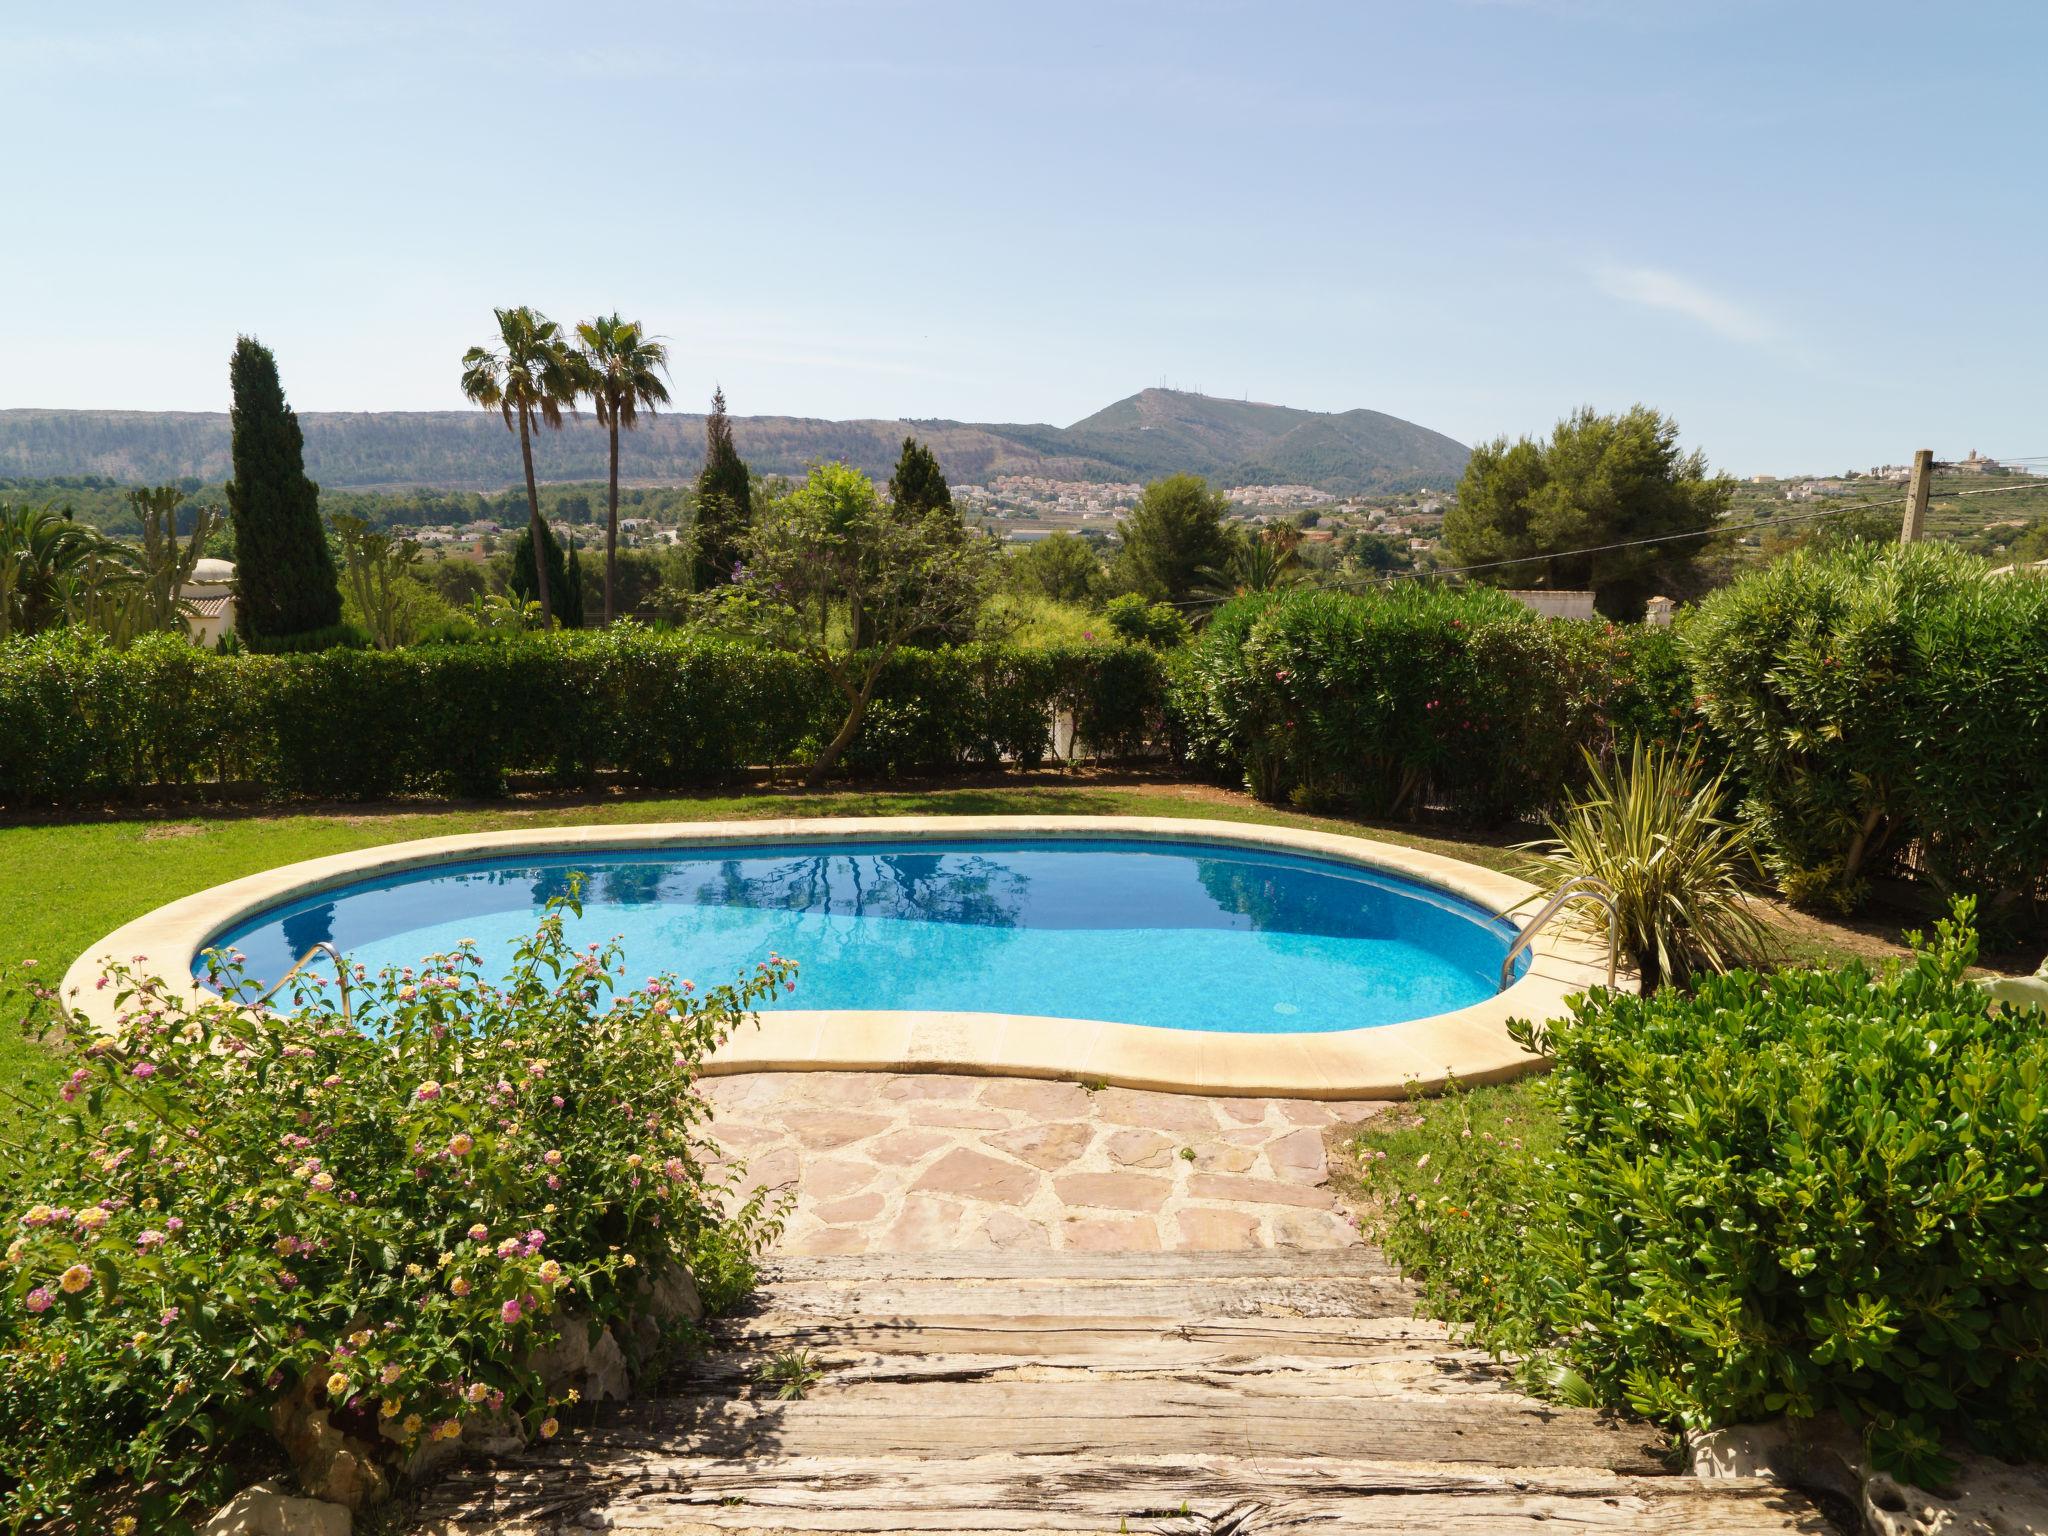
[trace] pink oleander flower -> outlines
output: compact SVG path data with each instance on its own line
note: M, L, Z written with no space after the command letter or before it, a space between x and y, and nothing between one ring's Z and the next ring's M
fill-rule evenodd
M471 1241L481 1244L486 1243L489 1238L489 1233L486 1225L480 1222L472 1225L467 1234Z
M175 1306L166 1308L160 1313L159 1323L161 1327L168 1328L177 1322L181 1314L181 1309Z
M24 1302L26 1309L32 1314L40 1314L47 1311L54 1304L54 1297L46 1287L38 1286L28 1292Z
M428 1080L420 1085L415 1091L415 1100L421 1102L429 1102L439 1098L442 1093L442 1086L438 1081Z
M502 1321L508 1326L515 1325L522 1319L523 1310L518 1299L509 1299L501 1305L500 1313Z
M471 1289L470 1281L465 1277L459 1275L452 1278L450 1282L450 1292L457 1297L466 1297Z
M448 1151L452 1156L460 1158L467 1155L475 1148L473 1139L468 1133L458 1133L449 1140Z
M154 1075L157 1070L156 1065L146 1060L136 1062L131 1069L131 1076L140 1079L146 1079Z
M93 1271L89 1265L78 1263L67 1268L59 1278L60 1288L67 1294L77 1294L85 1290L93 1282Z
M166 1236L163 1232L152 1229L144 1230L139 1236L136 1245L139 1251L147 1253L153 1249L162 1245L166 1240Z
M559 1150L551 1149L542 1154L542 1162L549 1167L558 1167L563 1160L563 1155Z

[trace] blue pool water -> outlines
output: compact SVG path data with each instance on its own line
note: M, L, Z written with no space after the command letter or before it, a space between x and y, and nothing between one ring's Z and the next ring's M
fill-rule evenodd
M1512 929L1445 891L1334 861L1203 843L1078 839L722 846L514 857L423 868L308 897L264 912L213 940L246 954L250 974L271 983L316 942L329 941L369 968L411 964L472 938L493 975L553 899L579 884L585 911L567 925L578 944L621 938L631 979L669 971L708 987L734 979L773 950L799 963L796 991L772 1007L978 1011L1089 1019L1190 1030L1272 1033L1326 1031L1382 1025L1463 1007L1493 994Z

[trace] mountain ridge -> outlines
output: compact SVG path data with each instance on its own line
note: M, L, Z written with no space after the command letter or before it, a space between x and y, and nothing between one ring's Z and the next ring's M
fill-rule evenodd
M904 435L916 435L935 451L950 479L968 484L1011 473L1081 481L1140 481L1177 471L1200 473L1222 486L1270 483L1308 484L1341 495L1453 484L1469 452L1463 444L1410 421L1366 409L1330 413L1153 388L1139 391L1065 427L1034 423L972 423L935 419L733 416L735 438L741 454L761 473L798 474L818 459L841 459L880 477L890 472ZM414 412L300 412L310 476L335 489L413 488L496 490L520 481L517 439L492 412L449 410ZM130 482L224 479L229 469L229 432L226 412L0 409L0 477L30 479L93 474ZM621 475L634 483L686 484L701 466L704 416L697 413L663 413L622 436ZM605 436L587 411L536 442L536 466L549 484L602 479L605 472Z

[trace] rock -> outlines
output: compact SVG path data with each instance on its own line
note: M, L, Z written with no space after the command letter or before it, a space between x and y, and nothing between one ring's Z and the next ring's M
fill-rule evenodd
M1176 1153L1176 1143L1169 1138L1148 1130L1126 1129L1115 1132L1105 1139L1103 1151L1110 1161L1125 1167L1165 1168L1169 1166Z
M821 1200L835 1200L863 1189L876 1178L877 1170L871 1163L833 1157L820 1157L812 1160L802 1179L802 1193Z
M1050 1247L1050 1236L1040 1223L1029 1220L1010 1210L996 1210L988 1218L983 1231L992 1246L1001 1250L1042 1250Z
M1833 1494L1857 1506L1871 1536L2035 1536L2048 1531L2048 1468L2014 1465L1971 1454L1961 1454L1954 1488L1946 1494L1925 1491L1869 1467L1859 1437L1838 1419L1781 1419L1690 1434L1687 1442L1695 1475L1705 1478L1763 1477L1806 1490Z
M1031 1125L982 1137L985 1144L1044 1170L1049 1171L1068 1165L1085 1152L1092 1138L1092 1129L1081 1122Z
M784 1117L784 1124L806 1148L822 1151L834 1149L876 1134L888 1128L890 1121L884 1116L844 1109L808 1108L789 1111Z
M874 1141L868 1149L877 1167L898 1168L911 1166L954 1139L941 1132L927 1129L899 1131Z
M1144 1217L1122 1217L1118 1218L1078 1218L1069 1220L1061 1226L1061 1245L1065 1250L1104 1252L1159 1251L1161 1245L1155 1220Z
M1046 1119L1068 1119L1088 1114L1090 1100L1086 1089L1077 1083L1050 1080L1007 1079L991 1082L980 1091L979 1101L990 1108L1017 1110Z
M1095 1094L1096 1111L1100 1118L1114 1124L1141 1127L1187 1135L1218 1130L1218 1122L1206 1098L1118 1088L1106 1088Z
M551 1396L573 1389L586 1401L625 1400L630 1394L630 1381L626 1358L609 1328L596 1328L588 1317L566 1310L558 1315L559 1335L553 1342L531 1353L526 1363L542 1380Z
M920 1176L912 1188L917 1191L964 1197L988 1202L1014 1205L1026 1202L1037 1190L1041 1181L1040 1174L965 1148L956 1149L937 1161Z
M1207 1208L1189 1208L1181 1211L1177 1218L1183 1247L1194 1250L1208 1251L1249 1249L1260 1246L1259 1217L1248 1212Z
M1196 1173L1189 1179L1187 1193L1192 1199L1259 1204L1274 1204L1326 1208L1331 1204L1328 1194L1314 1188L1246 1175Z
M982 1078L947 1074L918 1074L893 1077L882 1089L882 1098L894 1101L923 1100L964 1100L970 1097L977 1086L987 1080Z
M835 1226L868 1221L880 1215L885 1205L885 1197L879 1192L868 1192L822 1203L815 1207L813 1213L820 1222Z
M241 1491L199 1528L199 1536L350 1536L353 1518L349 1509L339 1504L291 1494L275 1481L255 1484Z
M872 1237L869 1251L895 1253L947 1251L959 1245L961 1221L966 1208L955 1201L938 1199L926 1194L912 1194L905 1197L897 1218L885 1231Z
M330 1422L325 1407L314 1402L315 1384L310 1378L272 1406L272 1428L291 1463L300 1484L310 1497L360 1511L389 1497L390 1483L373 1447L349 1437Z
M1109 1172L1065 1175L1055 1179L1055 1190L1062 1201L1070 1205L1133 1211L1158 1211L1173 1190L1169 1180L1143 1173Z
M1292 1182L1307 1183L1321 1183L1327 1178L1327 1165L1322 1133L1315 1129L1302 1129L1276 1139L1266 1147L1266 1157L1277 1175Z

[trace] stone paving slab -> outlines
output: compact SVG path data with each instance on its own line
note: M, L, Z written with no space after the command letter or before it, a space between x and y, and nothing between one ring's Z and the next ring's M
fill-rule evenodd
M738 1188L786 1187L795 1199L777 1253L793 1257L991 1250L1105 1252L1355 1247L1362 1239L1328 1187L1327 1127L1362 1120L1389 1107L1385 1101L1334 1102L1255 1098L1222 1099L1026 1079L859 1072L769 1072L709 1078L700 1085L717 1110L711 1134L746 1170Z

